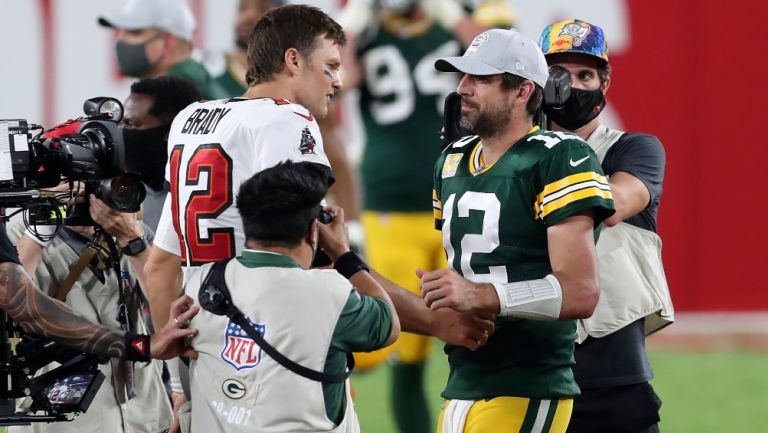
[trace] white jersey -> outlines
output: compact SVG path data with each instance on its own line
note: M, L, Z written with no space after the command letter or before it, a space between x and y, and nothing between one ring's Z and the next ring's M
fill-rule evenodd
M191 267L236 256L244 248L245 238L240 217L235 205L235 198L240 185L256 173L286 160L314 162L331 167L325 154L319 128L311 113L304 107L286 100L266 98L248 99L237 98L193 103L178 114L171 127L168 143L169 162L166 168L166 178L170 184L170 189L158 227L154 244L166 251L181 256L184 266Z

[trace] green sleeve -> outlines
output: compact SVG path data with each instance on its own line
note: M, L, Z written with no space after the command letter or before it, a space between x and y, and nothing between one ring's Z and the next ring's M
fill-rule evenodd
M537 218L543 220L549 227L580 211L592 208L595 213L595 226L615 212L608 181L593 150L582 140L565 140L557 144L550 157L539 163L534 209Z
M333 334L331 343L332 347L344 352L372 351L381 348L390 336L393 318L389 305L384 299L360 294L353 289L342 311Z

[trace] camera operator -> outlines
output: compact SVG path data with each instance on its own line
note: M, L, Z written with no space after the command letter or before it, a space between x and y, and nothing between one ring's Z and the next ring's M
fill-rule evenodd
M148 254L147 245L152 241L153 233L147 225L137 219L137 214L117 211L92 194L88 199L90 218L115 240L122 250L119 276L110 264L111 258L101 253L81 272L70 271L85 252L89 241L96 231L93 226L68 226L63 228L51 239L41 240L17 218L8 224L8 236L16 241L22 265L41 287L47 288L51 296L62 299L77 312L92 321L114 327L120 327L120 309L124 300L126 306L125 327L133 331L147 332L147 324L140 313L140 299L136 282L143 279L141 273ZM60 425L42 424L16 428L12 432L82 432L86 431L141 432L151 433L167 429L172 419L171 407L165 391L161 375L163 364L159 361L132 365L114 358L109 365L99 365L101 372L112 380L104 383L92 402L89 410L70 423ZM63 183L52 191L64 191L69 189L69 183ZM67 294L65 281L76 278ZM130 288L126 296L121 297L121 288ZM40 232L53 226L37 226L36 230ZM82 191L79 183L75 183L78 192Z
M183 344L183 338L196 334L197 329L181 328L175 323L185 323L197 314L199 307L191 307L191 299L187 297L176 300L171 307L171 316L177 320L171 320L158 332L151 336L122 331L94 323L74 312L69 306L46 295L32 282L20 264L18 254L5 233L5 225L0 222L0 308L27 333L36 334L81 351L105 357L118 358L134 361L147 361L151 358L168 359L181 355L188 356L196 356L196 352Z
M240 187L237 202L247 240L245 250L226 265L225 273L233 304L240 308L257 331L284 356L316 372L343 376L331 382L309 380L284 366L278 357L262 355L262 347L245 335L238 321L204 311L192 322L202 330L192 342L201 356L190 364L191 404L191 431L196 432L299 431L324 431L354 432L360 429L350 398L348 380L343 379L349 352L374 350L392 344L399 336L399 320L389 296L370 274L364 263L350 251L342 207L325 207L334 217L328 225L319 223L321 203L328 187L326 172L315 163L286 161L253 176ZM319 242L338 254L335 269L309 269ZM184 289L188 295L197 298L201 285L206 287L211 264L196 269ZM211 299L207 291L204 299Z
M194 83L184 78L175 76L162 76L142 79L133 83L124 105L125 112L122 121L125 146L127 170L138 172L147 190L147 195L142 205L143 209L143 220L152 230L156 230L166 196L169 190L165 177L165 168L168 159L167 144L171 124L176 115L188 105L203 98Z

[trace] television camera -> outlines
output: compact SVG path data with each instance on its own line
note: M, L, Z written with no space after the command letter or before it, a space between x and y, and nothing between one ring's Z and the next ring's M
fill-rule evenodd
M0 219L6 221L5 208L19 208L13 213L24 212L24 223L34 233L38 224L54 225L57 231L64 225L94 225L88 211L87 194L94 194L115 210L127 212L137 211L147 192L136 173L125 173L123 133L120 123L124 107L116 99L100 97L87 100L84 104L85 116L70 120L48 130L22 119L0 120ZM78 413L86 411L104 378L96 366L105 360L69 349L42 337L27 334L0 309L0 425L13 425L70 420ZM85 197L77 199L73 189L76 181L84 185ZM37 371L54 361L61 365L36 376ZM24 397L22 412L16 412L16 400ZM69 182L69 191L62 192L61 181ZM57 192L45 191L54 186Z

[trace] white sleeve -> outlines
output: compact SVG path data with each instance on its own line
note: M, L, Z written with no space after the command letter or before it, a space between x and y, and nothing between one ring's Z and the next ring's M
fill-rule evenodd
M269 168L285 160L314 162L330 167L330 164L324 150L322 138L318 124L304 107L296 104L292 104L284 107L268 126L257 128L252 131L256 145L256 157L262 169Z
M171 201L171 195L169 192L166 197L162 212L157 228L153 244L170 253L180 256L180 252L179 237L173 226L172 220Z

